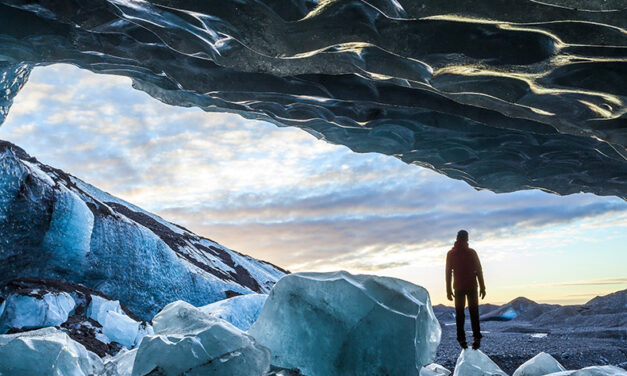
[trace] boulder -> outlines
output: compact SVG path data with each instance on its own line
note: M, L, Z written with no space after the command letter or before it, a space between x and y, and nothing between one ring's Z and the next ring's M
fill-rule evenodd
M500 369L491 359L480 350L464 349L460 354L457 360L453 376L507 376L507 374Z
M542 352L524 363L514 372L513 376L543 376L552 373L564 371L566 370L559 362L550 355L544 352Z
M101 373L103 369L103 363L97 355L86 350L84 346L73 340L65 333L55 328L44 328L37 330L14 334L0 335L0 375L23 376L87 376Z
M261 344L269 348L272 353L272 364L285 369L298 369L307 376L364 376L397 375L401 376L418 375L423 365L433 360L440 339L441 329L432 309L428 292L424 288L399 279L366 275L353 275L342 271L330 273L298 273L288 275L279 280L271 292L258 319L249 329L249 333Z
M138 348L131 376L141 376L153 373L166 376L185 375L239 376L262 376L270 370L270 353L266 348L259 346L253 338L226 321L212 316L185 302L177 301L167 306L153 318L154 335L145 336Z
M249 329L252 324L256 321L260 313L267 298L267 294L248 294L237 296L223 300L201 307L200 310L213 316L220 318L229 322L238 328L245 331Z

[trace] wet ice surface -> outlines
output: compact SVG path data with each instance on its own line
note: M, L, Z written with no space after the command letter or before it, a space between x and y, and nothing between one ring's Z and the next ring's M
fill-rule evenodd
M234 297L220 301L204 306L200 307L200 310L213 316L227 321L242 330L247 331L250 327L257 319L267 298L267 294L249 294Z
M89 352L80 344L74 341L65 333L55 328L46 328L28 332L0 336L0 375L23 376L39 375L44 376L87 376L101 373L103 365L101 359L95 354Z
M400 376L417 374L423 365L431 362L440 339L440 327L432 311L428 292L423 288L398 279L365 275L352 275L345 272L329 273L299 273L287 275L278 282L271 292L258 319L248 331L262 345L270 349L272 356L272 364L289 369L298 369L307 376L396 375Z
M504 372L486 355L480 350L466 349L461 352L457 360L453 376L509 376Z
M50 293L46 294L41 297L27 296L16 294L10 294L0 306L0 334L4 333L10 329L33 329L51 326L56 326L60 325L66 321L76 305L74 300L68 293L63 292L59 293Z
M98 296L92 296L90 304L87 309L87 317L92 319L102 325L102 333L110 340L119 343L127 348L131 348L137 346L146 334L153 334L153 328L148 324L139 322L127 316L123 311L120 305L119 301L111 301Z
M254 339L224 320L209 315L187 303L179 301L170 304L157 314L153 320L155 335L144 337L137 351L133 367L132 376L148 375L152 372L166 376L176 376L184 373L192 375L208 374L218 376L232 376L237 375L262 376L270 369L270 352L257 344Z
M477 187L499 192L535 188L565 194L582 191L625 197L627 185L625 115L626 66L624 56L627 11L620 0L605 1L555 0L538 2L530 0L480 1L469 7L463 2L393 0L316 2L307 0L191 2L175 0L158 0L147 2L99 1L95 4L47 2L35 5L23 0L0 0L0 123L32 66L64 62L97 72L133 77L133 86L166 103L236 113L282 125L299 127L330 142L346 145L357 152L378 152L397 156L406 162L418 164Z
M513 376L542 376L551 373L560 372L566 370L558 361L549 354L542 352L537 355L520 366L513 374Z

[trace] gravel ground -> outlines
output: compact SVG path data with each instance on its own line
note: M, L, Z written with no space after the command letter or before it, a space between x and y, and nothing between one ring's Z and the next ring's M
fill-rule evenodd
M514 325L506 322L482 322L481 328L483 335L481 350L500 366L507 374L512 374L517 367L540 352L544 351L554 357L568 369L576 369L596 365L615 365L627 370L627 340L618 338L599 338L591 336L589 327L585 336L558 328L550 330L535 329L521 324ZM456 331L454 323L442 323L442 339L437 354L435 362L444 366L452 371L461 349L456 340ZM535 333L548 333L544 338L536 338L531 335ZM472 343L472 333L468 331L467 336L468 343ZM466 329L470 330L470 323L466 322ZM598 331L603 334L603 329Z

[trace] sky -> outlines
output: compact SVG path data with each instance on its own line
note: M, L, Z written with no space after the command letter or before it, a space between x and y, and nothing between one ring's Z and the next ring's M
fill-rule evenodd
M0 127L0 139L13 142L44 163L61 169L99 188L235 250L275 263L293 272L342 270L402 278L427 288L434 303L446 303L443 262L459 228L469 230L471 247L477 250L483 266L487 290L485 302L501 304L522 295L542 303L580 304L595 296L627 288L627 202L615 197L600 197L589 194L559 196L534 190L503 194L475 190L467 184L414 165L408 165L392 157L373 153L357 154L342 146L326 143L301 130L241 118L234 114L207 113L198 109L168 106L133 88L129 78L95 74L66 64L36 68L22 91L17 96L5 124Z

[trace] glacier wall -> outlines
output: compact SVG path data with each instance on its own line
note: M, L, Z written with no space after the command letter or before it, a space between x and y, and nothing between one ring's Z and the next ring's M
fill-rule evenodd
M32 67L60 62L70 63L91 71L132 77L133 86L166 103L179 106L196 106L205 110L231 112L305 130L329 142L346 145L356 152L381 152L467 182L474 187L501 192L535 188L564 195L583 191L627 198L627 128L625 99L627 84L627 9L621 0L498 0L477 2L428 0L233 0L198 2L187 0L126 1L122 0L50 1L0 0L0 123Z
M21 149L9 143L0 141L0 252L0 286L18 278L47 278L79 283L117 299L144 320L151 318L157 311L170 302L183 299L195 305L204 305L236 295L254 293L267 293L285 271L275 266L228 249L209 239L203 238L131 204L116 198L62 171L40 163Z

